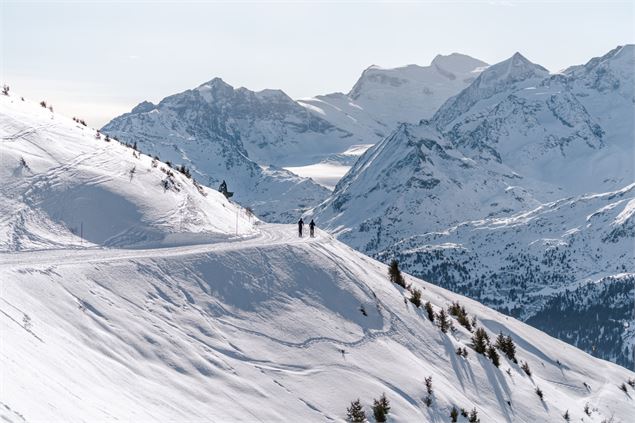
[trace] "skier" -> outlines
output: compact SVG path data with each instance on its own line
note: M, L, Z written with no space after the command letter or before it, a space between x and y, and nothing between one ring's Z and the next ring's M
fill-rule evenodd
M314 233L315 223L312 218L310 224L309 222L310 232L310 237L314 237Z
M299 237L302 237L302 232L304 223L301 217L300 220L298 222L298 229Z

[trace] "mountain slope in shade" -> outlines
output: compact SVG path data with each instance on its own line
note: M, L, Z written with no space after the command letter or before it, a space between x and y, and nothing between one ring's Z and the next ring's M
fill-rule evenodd
M396 68L382 68L374 65L366 69L348 94L336 93L298 100L301 105L338 127L360 136L368 143L373 143L390 134L400 122L417 123L422 119L431 118L438 108L450 97L456 94L471 83L488 64L463 54L453 53L447 56L438 55L429 66L410 65Z
M226 181L236 201L253 209L258 216L271 221L283 221L294 220L306 207L325 198L329 191L309 179L299 177L281 168L273 166L265 167L251 159L251 155L266 154L285 151L289 154L309 140L301 141L283 135L294 128L298 130L297 134L311 136L313 130L337 131L328 124L314 118L280 91L266 90L257 94L242 88L236 90L219 79L215 79L197 88L168 97L155 106L147 102L139 105L131 112L114 119L103 128L104 132L138 145L142 150L177 164L186 164L198 178L211 187L218 187L222 180Z

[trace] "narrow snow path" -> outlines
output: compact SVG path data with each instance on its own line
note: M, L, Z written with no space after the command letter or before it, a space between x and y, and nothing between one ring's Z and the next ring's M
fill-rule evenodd
M259 228L259 232L254 236L231 237L224 241L213 243L188 245L184 246L141 249L109 249L105 248L77 249L52 249L32 251L0 253L0 269L8 267L42 265L54 265L58 266L134 259L158 257L170 257L203 254L208 252L236 250L255 247L262 247L287 244L297 244L315 242L333 242L332 238L324 232L317 230L315 238L309 238L308 231L301 239L297 234L297 227L293 225L269 224L261 224Z

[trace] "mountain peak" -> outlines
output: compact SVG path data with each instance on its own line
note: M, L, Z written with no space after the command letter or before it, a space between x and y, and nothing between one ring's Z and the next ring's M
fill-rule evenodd
M440 68L455 73L463 73L470 72L488 65L487 63L464 54L454 52L448 55L443 55L439 54L431 61L431 66Z
M214 78L200 85L197 89L205 88L218 89L226 89L228 88L233 90L233 87L224 81L222 78L218 77L214 77Z
M131 113L144 113L152 110L156 108L156 105L151 102L147 101L143 101L136 106L131 110Z
M543 67L530 61L520 53L516 52L509 58L491 66L482 73L479 78L481 85L486 85L496 81L519 82L530 78L537 77L543 78L549 76L549 71Z

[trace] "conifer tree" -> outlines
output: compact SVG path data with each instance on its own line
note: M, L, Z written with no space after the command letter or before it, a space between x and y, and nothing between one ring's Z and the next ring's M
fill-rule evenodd
M515 345L511 336L504 336L500 331L496 341L495 346L499 349L505 354L507 358L515 362L517 362L515 355L516 349Z
M432 395L433 394L432 381L432 376L430 376L425 378L426 392L427 390L428 395Z
M488 357L489 357L493 364L497 367L499 367L500 363L500 357L495 347L491 346L489 346L487 352Z
M390 281L391 282L403 287L404 288L406 287L405 280L399 268L398 260L394 259L390 263L388 272Z
M521 366L521 369L530 377L531 377L532 373L530 369L529 365L527 362L523 362Z
M471 423L479 423L480 421L480 419L478 417L478 413L475 407L469 414L468 421Z
M353 401L347 409L347 413L346 420L352 423L362 423L366 421L366 415L359 399Z
M418 309L421 305L421 292L418 288L414 288L411 293L410 302L413 303Z
M486 332L483 328L478 328L472 337L473 346L476 352L480 354L485 354L487 350L489 343L489 338Z
M458 410L456 407L457 406L453 406L450 412L450 416L451 420L452 423L456 423L458 420L459 411Z
M536 387L535 391L539 398L542 400L544 399L544 395L542 390L538 387Z
M379 399L375 399L372 408L375 421L379 423L386 422L388 413L391 407L388 399L386 397L384 392Z
M428 317L431 322L434 322L435 318L435 314L431 303L429 302L431 301L427 301L424 306L427 313Z
M436 316L440 330L444 333L448 333L447 332L450 327L451 322L450 321L447 314L444 309L441 309L437 316Z

